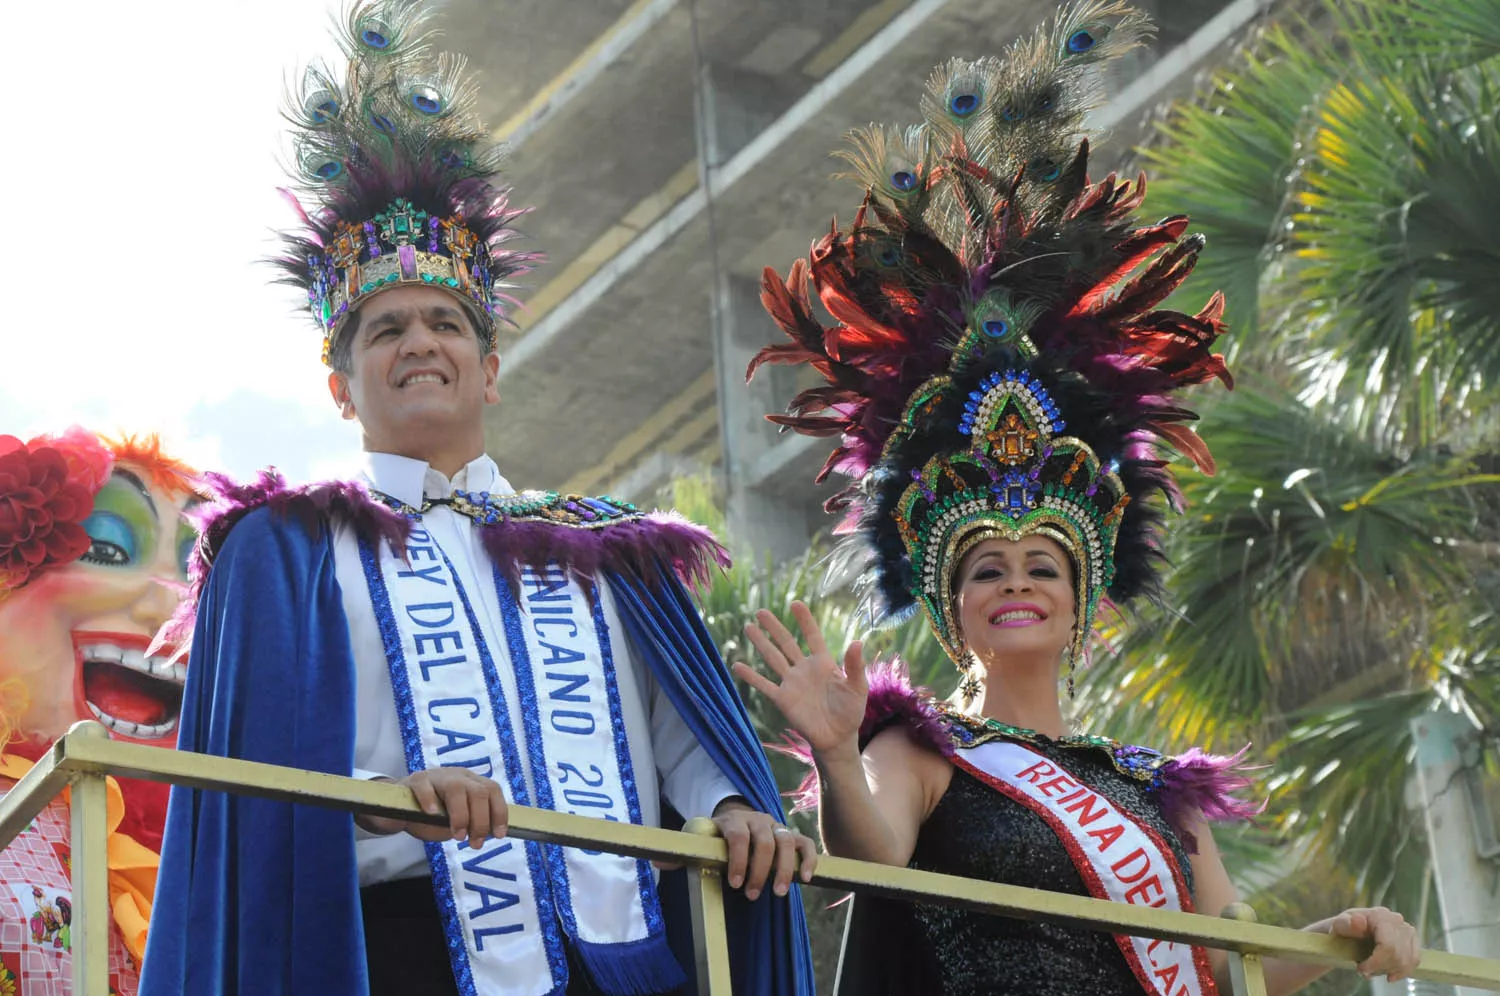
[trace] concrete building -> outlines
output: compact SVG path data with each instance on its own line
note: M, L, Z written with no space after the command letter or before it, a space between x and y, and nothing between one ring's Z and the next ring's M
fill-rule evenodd
M648 499L674 473L711 466L723 474L735 537L779 557L798 552L824 523L811 479L826 453L803 438L777 435L761 415L781 408L795 388L782 370L769 370L747 391L741 377L752 352L780 335L758 305L761 268L785 270L836 215L847 220L861 197L852 183L830 179L838 165L829 156L849 128L872 121L913 122L929 68L949 56L996 54L1051 13L1054 0L509 0L502 4L454 0L443 15L448 44L464 52L485 72L483 115L515 148L511 177L517 201L537 208L523 228L548 259L519 291L519 327L503 344L502 401L489 426L490 451L517 485ZM1161 28L1156 44L1124 61L1101 122L1114 133L1097 154L1099 170L1121 162L1154 109L1183 91L1261 16L1272 0L1144 0Z

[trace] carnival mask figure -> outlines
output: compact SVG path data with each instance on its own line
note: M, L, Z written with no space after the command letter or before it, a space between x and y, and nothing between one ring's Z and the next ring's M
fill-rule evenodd
M175 646L151 647L156 634L178 605L186 582L184 563L197 538L184 513L195 500L194 473L162 452L156 438L109 441L77 428L58 435L22 440L0 435L0 792L10 789L47 747L80 720L98 720L118 739L174 748L187 661ZM58 798L0 854L0 993L62 995L71 991L70 813L66 802ZM109 956L111 990L123 996L134 996L153 896L166 804L166 786L109 779L109 873L113 920Z
M0 714L11 737L43 745L58 739L76 720L97 719L118 739L174 747L186 664L168 647L146 655L151 640L176 607L186 578L184 564L197 535L183 515L193 496L190 471L161 452L156 440L104 443L77 429L57 438L41 437L25 445L13 437L0 437L0 681L5 692Z

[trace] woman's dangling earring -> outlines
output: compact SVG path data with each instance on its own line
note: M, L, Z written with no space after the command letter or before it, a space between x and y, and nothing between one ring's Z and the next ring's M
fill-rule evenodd
M964 700L966 705L972 703L982 690L978 677L974 674L975 660L961 644L959 648L962 663L958 665L962 675L959 686L959 690Z
M959 689L967 704L973 702L981 692L981 685L971 666L964 669Z

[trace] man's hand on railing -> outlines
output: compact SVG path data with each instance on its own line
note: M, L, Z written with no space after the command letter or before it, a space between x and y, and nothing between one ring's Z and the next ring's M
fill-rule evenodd
M773 871L772 887L777 896L786 896L793 878L799 873L804 884L810 881L817 864L817 846L813 840L782 825L771 815L754 810L743 798L731 797L717 805L713 818L728 847L727 882L731 888L740 888L743 883L746 899L756 900Z
M408 786L424 812L434 815L447 811L448 826L382 817L363 815L356 816L356 825L370 833L391 834L403 831L423 841L466 840L472 848L479 849L487 839L504 837L508 824L508 806L498 783L462 768L442 768L417 772L400 779L380 779Z

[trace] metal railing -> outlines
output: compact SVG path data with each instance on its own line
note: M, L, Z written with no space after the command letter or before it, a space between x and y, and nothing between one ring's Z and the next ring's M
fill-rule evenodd
M106 996L109 912L105 775L115 775L441 825L447 817L422 813L407 787L110 740L100 723L77 723L0 802L0 847L7 846L63 789L71 787L74 992L80 996ZM1265 996L1262 957L1269 956L1351 969L1369 953L1367 943L1256 923L1251 908L1237 903L1221 917L1175 912L826 856L819 861L812 885L974 909L990 913L1219 948L1229 951L1235 996ZM590 848L688 866L699 992L705 996L729 996L731 989L721 875L728 853L710 820L691 820L685 833L515 806L509 812L509 837ZM1414 976L1421 980L1500 991L1500 961L1427 950Z

